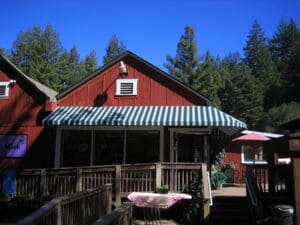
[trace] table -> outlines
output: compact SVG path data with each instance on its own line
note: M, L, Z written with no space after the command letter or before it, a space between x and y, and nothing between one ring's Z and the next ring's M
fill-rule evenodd
M162 194L146 192L132 192L129 196L128 194L128 199L132 201L134 205L138 207L142 207L144 210L144 219L146 224L148 220L149 221L155 219L153 220L158 220L160 225L160 210L158 209L165 209L169 208L175 204L179 201L185 199L192 199L191 195L180 193L172 193Z

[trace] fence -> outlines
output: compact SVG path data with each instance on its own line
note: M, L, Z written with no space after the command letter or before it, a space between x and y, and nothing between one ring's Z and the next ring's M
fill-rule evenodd
M203 165L198 163L147 163L145 164L137 164L115 165L102 166L80 167L69 168L49 169L29 169L17 171L16 176L17 189L16 190L16 195L34 199L49 200L55 197L71 194L76 192L101 186L108 183L112 183L113 193L117 205L121 204L121 197L127 196L131 192L136 191L151 192L155 191L157 186L164 184L168 184L171 191L181 192L191 179L195 173L202 173L202 169Z
M68 225L70 224L75 225L79 225L90 224L95 221L100 217L105 215L110 212L111 207L111 203L112 185L106 185L93 189L88 189L82 192L74 193L68 196L58 197L55 198L20 221L15 224L18 225Z
M91 225L128 225L132 224L132 203L126 202L128 203L125 203L120 207L113 210L112 212L101 218Z
M255 177L256 178L256 182L262 193L269 194L276 194L274 193L282 194L287 193L285 194L291 193L292 183L292 168L290 164L277 164L275 165L255 165L247 166L247 172L251 172Z

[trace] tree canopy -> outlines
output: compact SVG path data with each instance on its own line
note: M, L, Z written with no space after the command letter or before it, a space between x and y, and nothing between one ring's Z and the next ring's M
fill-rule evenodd
M266 37L262 28L256 19L253 24L246 39L243 59L238 52L230 53L224 57L214 57L209 50L199 55L194 28L190 25L184 26L184 31L177 44L176 54L173 58L167 53L165 66L169 74L209 99L213 105L246 122L251 129L259 128L270 131L276 131L279 123L299 116L300 92L300 30L293 19L288 22L281 20L275 34L270 38ZM58 91L61 91L98 69L96 52L92 50L87 56L81 57L75 44L70 50L65 49L60 41L58 32L53 29L51 25L47 25L44 29L37 25L32 28L19 33L11 49L7 50L0 47L0 54L6 54L16 66L29 76ZM117 36L113 35L106 48L106 53L103 57L103 65L117 57L125 51L126 47L123 42L118 40Z
M44 30L39 26L37 25L32 28L24 32L20 32L17 38L14 42L11 50L8 54L14 64L19 67L22 71L32 78L37 80L55 90L60 91L73 84L88 74L97 67L97 64L95 52L93 51L85 58L81 61L76 45L71 48L70 52L64 49L60 41L58 32L53 29L51 25L47 25Z
M103 64L105 64L114 59L120 55L125 51L126 51L126 47L124 43L121 41L119 41L116 35L113 35L106 49L106 54L107 55L103 56Z

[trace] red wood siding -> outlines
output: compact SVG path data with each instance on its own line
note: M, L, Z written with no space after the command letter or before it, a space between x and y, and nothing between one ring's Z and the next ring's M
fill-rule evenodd
M234 162L235 167L234 172L234 182L237 183L244 183L243 173L245 172L246 168L246 166L242 164L241 159L241 146L234 144L231 143L227 144L225 148L224 165Z
M17 79L17 84L10 88L9 95L9 99L0 99L0 134L3 135L23 134L27 135L28 142L27 145L27 151L26 155L31 151L35 151L39 148L39 151L45 151L41 154L48 155L47 148L35 145L37 141L44 142L41 140L37 140L41 138L41 133L43 130L43 126L39 125L38 122L40 115L44 112L43 107L45 106L38 103L24 90L20 86ZM20 166L21 163L24 163L24 158L15 159L11 158L0 158L0 169L8 167L14 168ZM29 160L34 164L28 163L30 167L36 167L33 165L41 164L41 162L46 163L40 158L35 158L35 157ZM7 74L0 70L0 81L9 81L10 79ZM48 138L44 137L41 139L45 140ZM36 146L33 148L31 147Z
M113 65L101 73L95 76L90 80L75 89L62 98L58 100L58 106L127 106L131 105L135 106L140 105L140 106L153 105L206 105L206 101L198 96L197 96L186 89L160 74L159 72L148 67L136 60L129 58L125 58L123 59L128 71L128 76L125 78L132 79L138 79L138 94L135 96L116 96L116 80L120 78L118 70L119 62Z

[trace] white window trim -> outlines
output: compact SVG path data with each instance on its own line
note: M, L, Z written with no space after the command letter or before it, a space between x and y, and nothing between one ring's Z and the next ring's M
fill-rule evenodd
M244 164L258 164L263 165L267 164L267 161L263 160L254 160L256 161L251 160L247 160L245 159L245 155L244 153L245 149L243 145L241 147L241 163Z
M116 82L116 95L119 96L132 96L137 95L137 87L138 79L117 79ZM125 94L121 93L121 84L123 83L132 83L133 85L133 92L129 94Z
M9 86L10 82L2 82L4 81L0 82L0 86L5 86L5 91L4 95L0 95L0 99L7 99L9 96Z

